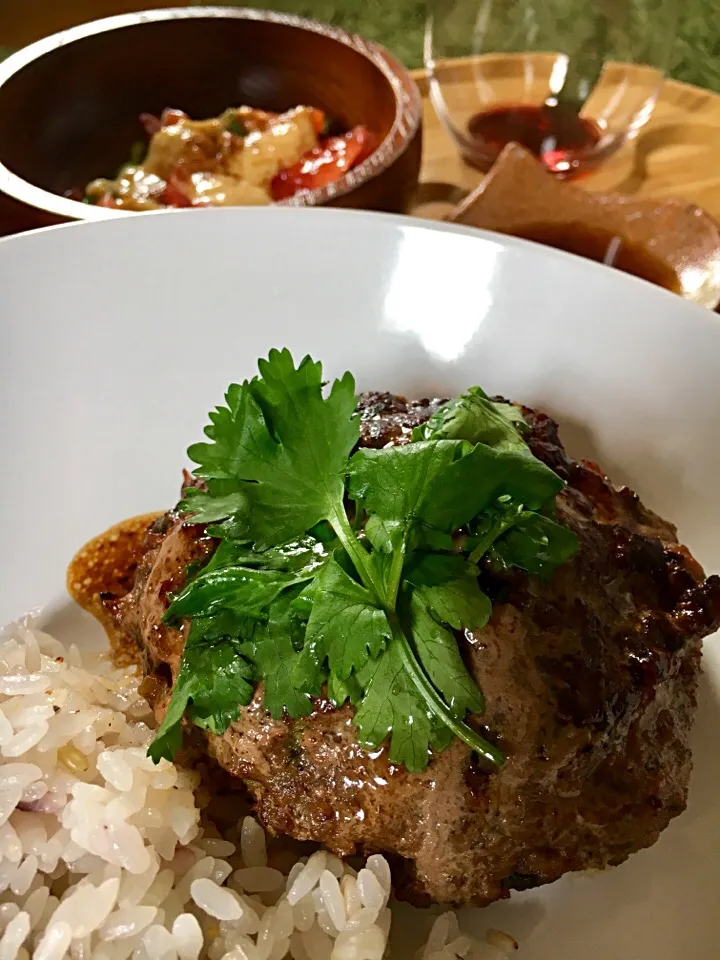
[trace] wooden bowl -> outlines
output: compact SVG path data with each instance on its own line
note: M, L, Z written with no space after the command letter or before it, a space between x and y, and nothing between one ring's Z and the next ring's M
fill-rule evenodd
M675 291L687 299L713 309L720 303L720 225L705 211L681 199L635 199L614 194L594 194L557 179L545 170L541 163L520 145L513 143L507 146L479 186L460 203L448 218L452 221L522 237L601 260L610 240L622 251L616 266Z
M229 106L245 104L279 112L299 104L317 106L348 127L363 122L382 139L376 153L331 186L283 202L293 205L331 205L403 212L418 182L421 150L421 98L408 72L385 50L341 30L293 16L235 8L191 7L120 15L75 27L32 44L0 64L0 202L0 233L67 221L129 215L126 211L99 208L64 198L62 194L99 176L111 176L126 159L133 142L147 139L138 118L142 112L159 114L165 106L181 108L197 118L217 115Z

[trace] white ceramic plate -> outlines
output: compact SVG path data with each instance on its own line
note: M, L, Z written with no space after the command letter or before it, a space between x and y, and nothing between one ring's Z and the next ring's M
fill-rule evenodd
M123 517L166 507L175 502L186 446L199 438L206 416L231 381L253 374L257 357L283 344L322 359L330 376L352 368L362 389L375 388L416 395L451 394L475 382L556 415L571 453L596 458L615 479L635 486L649 506L678 522L680 534L710 571L720 570L720 546L714 525L720 513L720 329L716 317L646 283L565 254L481 232L358 213L270 209L170 213L53 229L0 242L2 348L0 352L0 621L46 603L59 631L82 629L83 621L62 595L66 562L83 541ZM602 875L576 876L487 909L463 914L468 927L499 926L519 938L524 960L716 960L720 953L720 789L717 775L720 669L717 641L709 640L695 741L696 765L689 808L649 851ZM409 910L395 937L395 956L405 960L427 917Z

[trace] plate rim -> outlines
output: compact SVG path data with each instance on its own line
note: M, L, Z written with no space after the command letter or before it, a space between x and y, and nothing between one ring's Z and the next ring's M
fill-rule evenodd
M485 229L407 215L356 209L321 207L273 207L214 207L202 210L203 217L218 219L222 217L251 221L271 216L288 218L297 221L298 216L312 216L318 219L344 220L353 225L351 229L354 234L368 225L370 229L397 228L412 229L422 233L461 236L493 244L499 248L532 255L535 260L568 264L567 268L581 275L585 273L598 278L602 275L615 287L628 286L636 291L643 289L647 298L660 298L667 306L672 298L676 302L677 312L695 316L697 320L720 331L720 319L714 312L679 295L644 279L579 255L522 238ZM127 229L127 224L137 220L154 222L159 218L184 218L200 215L201 211L188 209L175 209L141 212L127 212L125 216L101 220L76 221L37 228L16 234L0 237L0 254L6 249L33 242L33 238L59 231Z

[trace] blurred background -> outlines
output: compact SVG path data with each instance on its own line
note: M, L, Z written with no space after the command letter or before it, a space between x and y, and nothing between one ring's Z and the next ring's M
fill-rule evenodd
M273 0L269 3L249 2L245 5L291 12L340 25L386 45L410 67L419 67L422 63L422 41L426 8L425 0ZM0 56L43 36L76 24L105 16L159 6L203 5L133 0L0 0ZM669 73L675 78L720 92L720 0L678 0L680 11L680 28ZM570 12L575 0L566 0Z

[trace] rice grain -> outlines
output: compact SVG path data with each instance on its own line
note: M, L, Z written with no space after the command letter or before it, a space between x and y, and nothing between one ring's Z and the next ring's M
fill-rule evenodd
M26 938L30 930L30 918L27 912L21 911L14 916L7 926L0 940L0 960L16 960L20 949Z
M277 890L283 886L285 879L281 871L268 867L260 867L241 868L234 873L234 879L238 885L248 892L269 892Z
M344 930L346 924L345 905L337 878L326 868L320 876L319 885L320 892L324 906L334 927L339 931Z
M243 913L243 908L239 900L230 889L220 887L208 878L201 878L193 881L190 888L191 896L195 903L210 916L220 920L237 920L241 918Z
M73 938L73 929L66 923L56 921L49 925L33 954L33 960L63 960Z
M390 929L391 874L385 857L372 855L358 873L334 855L319 851L290 865L288 850L269 867L265 831L252 816L222 832L206 818L201 821L198 774L163 761L156 767L146 754L155 720L138 690L139 678L133 671L114 671L105 660L82 657L77 647L65 648L27 620L0 633L0 960L47 960L285 960L382 960ZM446 913L436 921L425 960L483 960L490 952L508 957L515 941L497 932L493 946L479 944L460 934L454 914ZM274 866L281 862L289 867L287 874Z
M364 868L359 871L357 879L357 889L360 900L363 906L379 910L384 906L387 901L387 894L376 874L369 869Z
M23 896L28 892L34 880L37 871L38 863L37 857L31 854L26 857L18 868L10 885L11 892L18 896Z
M487 943L499 950L508 955L519 949L519 945L515 939L503 931L495 929L489 929L486 934L486 939Z
M116 910L110 914L103 924L98 929L99 939L113 941L133 936L141 932L153 922L157 915L157 908L152 906L136 906L138 907L123 908Z
M326 856L324 851L318 851L312 855L305 866L300 872L287 893L287 900L293 906L304 896L315 888L325 867L325 860Z
M67 899L63 900L53 916L53 923L63 922L69 925L72 931L73 938L82 938L100 927L106 920L116 902L120 884L119 879L113 878L108 880L97 888L91 885L86 887L78 886Z
M144 934L141 941L142 946L150 960L177 960L177 953L175 947L175 942L171 933L163 926L157 924L150 927Z
M172 933L176 950L179 960L198 960L203 947L203 933L196 917L189 913L183 913L176 918L172 926Z
M244 818L241 833L241 854L246 867L258 867L267 865L267 859L265 835L263 830L254 818L248 816Z

